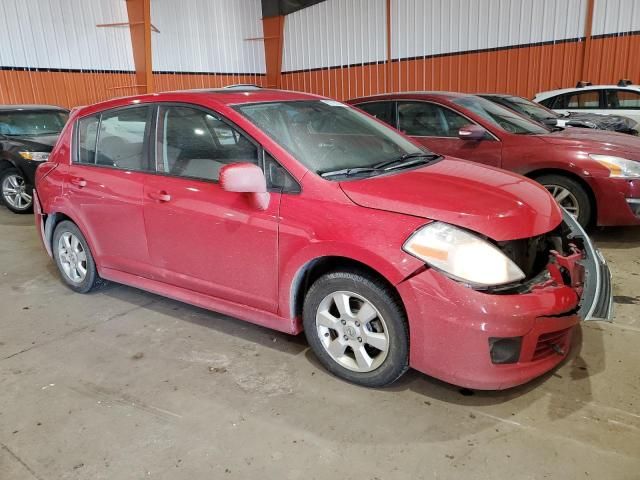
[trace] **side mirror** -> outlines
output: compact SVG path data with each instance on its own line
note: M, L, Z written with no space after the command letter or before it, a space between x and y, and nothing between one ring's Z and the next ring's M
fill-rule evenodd
M458 138L466 140L476 140L474 141L482 140L486 134L486 130L482 127L478 125L467 125L460 128L458 134Z
M251 195L253 205L260 210L266 210L269 204L270 196L267 191L265 174L257 165L250 163L237 163L226 165L221 168L219 174L219 183L222 189L229 192L247 193Z

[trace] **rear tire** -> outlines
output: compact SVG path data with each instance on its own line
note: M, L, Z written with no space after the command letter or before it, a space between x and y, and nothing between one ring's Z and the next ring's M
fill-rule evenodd
M65 220L59 223L54 230L52 246L53 256L62 278L68 287L79 293L87 293L103 284L103 280L99 277L91 251L85 238L78 228L73 222Z
M568 212L574 216L583 228L589 227L592 220L594 209L589 195L583 186L577 181L564 175L552 174L547 174L535 178L535 180L544 186L556 199L560 205L567 209Z
M305 298L303 310L303 321L306 337L312 349L323 366L336 376L365 387L381 387L393 383L409 368L409 336L406 315L396 292L382 281L364 272L333 272L320 277L310 288Z
M23 175L17 168L10 168L0 173L0 195L5 206L11 211L18 214L24 214L33 212L33 193L31 188L27 186Z

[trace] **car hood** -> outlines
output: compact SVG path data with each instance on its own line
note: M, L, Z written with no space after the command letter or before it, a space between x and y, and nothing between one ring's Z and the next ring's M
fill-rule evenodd
M583 149L589 153L603 153L626 152L632 152L635 159L640 159L640 137L621 133L588 129L572 128L557 132L541 135L537 135L536 137L550 144L569 146Z
M569 112L568 116L561 118L571 123L572 121L585 122L590 122L596 125L598 129L618 131L627 131L635 129L638 123L630 118L618 115L607 115L591 113L575 112Z
M341 188L352 201L360 206L442 221L469 229L498 241L526 238L549 232L561 223L561 212L551 195L540 185L520 175L466 161L454 159L444 159L438 162L419 169L359 180L341 182Z
M10 143L22 145L31 151L35 151L50 152L58 139L57 133L52 135L24 136L9 136L5 137Z

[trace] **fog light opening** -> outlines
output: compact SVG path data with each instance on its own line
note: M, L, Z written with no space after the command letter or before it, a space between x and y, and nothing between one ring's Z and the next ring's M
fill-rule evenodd
M489 346L492 363L497 364L510 364L517 363L520 357L521 346L522 342L522 337L489 337Z

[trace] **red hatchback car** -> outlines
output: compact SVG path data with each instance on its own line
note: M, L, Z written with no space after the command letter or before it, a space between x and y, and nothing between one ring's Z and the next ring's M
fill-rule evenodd
M444 92L415 92L384 95L355 99L348 102L397 128L434 152L509 170L532 178L546 187L563 207L578 219L582 226L640 225L640 138L619 133L573 128L550 130L506 108L474 95Z
M35 195L36 220L46 250L53 257L67 286L86 293L105 279L127 284L292 334L304 331L313 350L325 367L338 376L365 386L383 386L397 379L409 366L447 381L472 388L499 389L521 384L553 368L567 355L572 330L581 318L609 318L612 304L608 269L578 224L562 211L543 187L517 174L428 153L398 132L345 104L306 94L267 90L213 90L156 94L115 100L75 110L48 162L38 168Z

